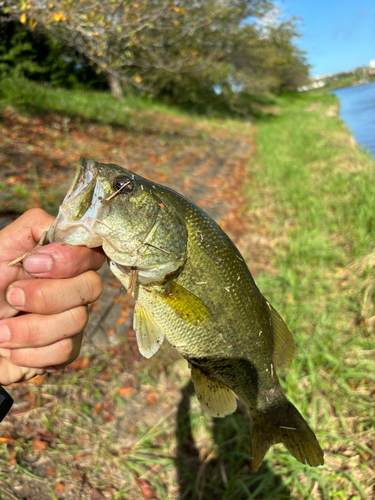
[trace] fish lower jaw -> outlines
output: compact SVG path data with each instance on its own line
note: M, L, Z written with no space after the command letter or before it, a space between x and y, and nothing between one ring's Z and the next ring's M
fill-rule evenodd
M94 232L94 224L97 222L95 218L89 217L77 220L69 220L65 215L61 207L59 213L53 224L49 230L47 237L49 242L64 242L73 245L77 245L86 246L90 248L101 247L104 239L101 236Z

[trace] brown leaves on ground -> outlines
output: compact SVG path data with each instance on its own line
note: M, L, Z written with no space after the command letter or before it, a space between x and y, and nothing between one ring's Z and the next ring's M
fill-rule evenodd
M32 440L32 447L34 451L44 451L47 447L47 442L41 440L37 438L36 438Z
M215 129L209 124L163 114L157 115L158 124L153 133L144 134L106 125L82 124L70 120L67 126L63 126L64 118L54 113L40 117L22 116L9 107L4 111L0 124L0 133L4 144L0 161L0 183L6 188L0 191L0 212L20 211L36 206L56 210L72 179L79 156L86 156L101 162L116 163L153 180L167 185L187 196L212 214L218 220L235 220L243 203L241 196L241 185L245 172L245 166L251 152L251 129L247 124L233 130L223 124ZM166 141L163 130L169 130L174 123L177 133L169 135ZM239 228L224 222L224 226L235 234Z
M117 392L121 396L129 395L130 394L134 391L134 387L120 387Z
M2 424L0 442L6 451L0 466L11 482L16 472L11 468L19 461L34 475L33 460L47 460L45 467L38 469L38 474L47 481L57 498L83 499L81 488L86 488L87 498L99 499L113 498L125 483L130 498L156 499L156 492L151 482L160 479L160 468L144 466L144 474L138 472L132 484L123 461L130 461L137 444L156 424L170 414L168 434L153 438L153 449L156 454L173 432L174 419L173 412L181 396L181 368L175 370L176 352L162 346L157 355L147 361L139 354L134 330L130 327L133 306L133 299L121 291L121 286L116 279L110 277L103 288L119 290L110 303L118 308L118 316L114 322L103 328L103 334L111 342L122 332L122 343L88 351L76 359L63 373L34 378L28 382L11 386L15 404L9 417ZM64 118L53 113L42 117L22 116L13 110L6 110L0 121L0 132L4 145L0 159L0 205L0 212L21 211L36 205L54 211L69 187L79 157L84 156L106 163L117 163L141 175L168 186L193 200L217 220L235 241L240 237L244 227L243 216L242 180L246 174L246 164L252 151L252 127L245 125L233 129L224 122L219 125L160 114L152 119L164 121L146 134L97 124L80 124L71 120L66 127L60 126ZM99 300L90 306L91 314L102 314L106 306ZM31 462L25 459L31 454Z
M140 479L136 479L135 481L141 490L142 498L150 500L156 499L156 493L155 488L152 487L146 480Z

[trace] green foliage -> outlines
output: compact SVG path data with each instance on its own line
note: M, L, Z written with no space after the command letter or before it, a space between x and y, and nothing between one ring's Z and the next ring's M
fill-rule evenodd
M43 69L35 60L37 56L32 43L28 39L28 33L25 31L16 31L16 29L8 41L1 36L2 43L0 45L0 74L5 75L12 73L16 77L26 74L30 76L42 73ZM1 30L3 36L5 30Z
M277 101L279 111L275 119L259 121L257 138L258 154L250 166L252 184L248 191L254 211L263 216L268 235L274 240L273 250L264 257L271 262L275 273L263 273L256 278L263 292L284 317L296 340L297 352L283 387L317 432L326 456L326 467L317 469L305 468L302 481L297 469L287 470L288 458L275 447L269 458L285 464L284 473L288 476L291 498L350 498L367 499L373 495L374 453L369 451L375 437L372 391L375 381L373 366L374 339L371 318L363 318L364 304L369 289L373 291L373 280L366 290L362 282L367 273L352 271L368 262L374 246L373 208L375 203L375 192L367 187L374 184L374 162L349 140L349 132L337 116L338 103L336 98L328 94L318 96L284 93ZM315 483L316 494L310 494ZM362 458L368 453L368 461Z
M82 55L73 49L61 43L38 26L31 30L19 22L12 21L3 16L0 20L0 73L3 77L12 75L16 78L23 76L33 80L46 82L52 86L72 88L83 86L94 88L107 88L106 80L96 71L94 66Z
M199 112L210 106L210 110L248 115L248 94L265 94L285 88L295 88L306 80L308 69L304 56L295 46L294 40L298 33L297 25L292 21L268 25L264 20L274 7L274 0L237 0L227 3L220 0L199 0L195 2L180 0L174 3L169 0L158 0L152 3L146 0L117 2L93 0L82 0L78 3L65 0L56 0L46 3L33 1L20 3L16 0L7 0L9 15L31 30L40 26L65 47L74 48L73 60L77 59L78 53L94 64L96 69L107 79L113 95L120 98L124 90L136 89ZM57 73L57 67L50 67ZM239 96L243 91L247 96Z

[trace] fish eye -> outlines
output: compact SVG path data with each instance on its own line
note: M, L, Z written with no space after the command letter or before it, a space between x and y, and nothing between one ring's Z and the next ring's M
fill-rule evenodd
M132 182L129 178L125 177L121 177L123 178L118 178L114 180L113 185L115 192L120 191L121 194L125 194L130 193L133 189L133 184Z

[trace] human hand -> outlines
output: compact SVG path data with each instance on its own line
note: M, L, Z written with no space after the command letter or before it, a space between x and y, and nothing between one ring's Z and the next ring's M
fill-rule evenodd
M33 250L43 234L52 224L54 218L41 209L31 209L0 232L0 384L4 385L29 379L37 375L61 370L78 356L82 340L82 332L88 320L88 304L95 301L102 293L102 283L96 271L101 267L105 259L101 249L89 249L85 247L75 247L62 243L54 243ZM7 264L28 251L32 251L23 262L12 267Z

